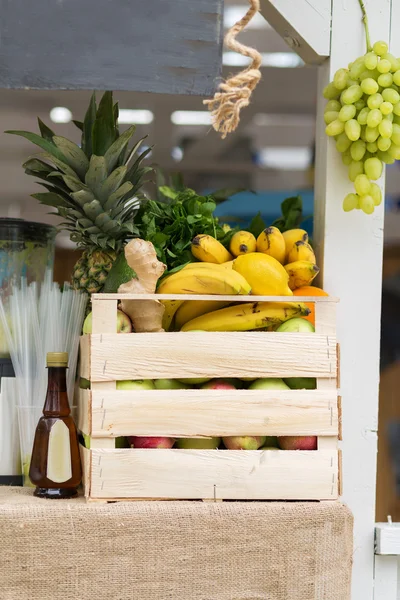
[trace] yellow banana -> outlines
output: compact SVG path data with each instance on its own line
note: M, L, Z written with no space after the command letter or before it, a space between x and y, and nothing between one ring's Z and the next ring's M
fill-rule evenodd
M236 257L243 254L256 251L256 240L253 234L247 231L239 231L234 234L231 240L230 245L230 252Z
M293 229L283 232L283 236L285 241L286 251L286 258L293 246L297 241L301 241L308 242L308 235L306 231L302 229Z
M271 256L276 259L279 263L283 264L285 262L286 250L286 246L284 238L282 234L278 228L272 226L263 230L257 238L257 251Z
M203 269L212 269L216 270L220 272L224 272L224 264L226 263L221 264L202 262L192 262L183 267L182 271L184 271L202 268Z
M289 296L293 294L288 286L289 276L285 269L275 258L263 253L249 253L236 258L233 265L233 269L241 274L251 286L253 295Z
M292 291L300 287L309 286L319 272L319 268L313 263L308 261L297 261L288 264L284 267L289 276L289 286Z
M316 264L316 258L313 250L309 243L302 241L297 241L293 246L287 256L287 263L290 263L300 261L307 261Z
M184 301L177 311L175 317L175 326L178 331L188 322L203 315L223 308L229 305L229 302L217 301L195 300L191 301Z
M279 325L289 319L296 317L307 316L310 311L304 303L298 302L287 302L282 303L276 302L261 302L251 303L239 304L205 314L188 322L182 327L181 331L201 330L210 331L247 331L257 329L263 329L272 325Z
M169 331L170 329L176 313L180 307L184 302L180 300L162 300L161 302L165 308L162 320L162 326L165 331Z
M230 269L230 271L233 267L233 265L234 261L232 260L221 264L220 266L226 269Z
M232 260L232 256L220 242L210 235L201 234L194 237L191 246L191 250L194 257L203 262L220 264L227 261Z
M250 286L242 276L237 277L238 273L232 272L226 269L206 269L204 268L194 269L186 270L184 269L164 279L156 291L161 294L207 294L226 295L249 294L251 290Z

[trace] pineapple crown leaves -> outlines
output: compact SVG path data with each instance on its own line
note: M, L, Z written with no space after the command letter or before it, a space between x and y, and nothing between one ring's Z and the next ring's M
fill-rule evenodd
M146 175L154 169L141 165L152 148L147 148L139 154L139 149L146 136L130 147L130 142L137 128L133 125L121 134L118 128L118 103L114 104L112 92L105 92L97 107L95 93L92 96L83 121L73 121L81 133L81 146L77 145L66 138L58 135L38 118L39 134L23 131L9 131L5 132L24 137L44 151L39 156L31 157L23 164L26 174L34 176L47 192L32 194L42 204L55 208L57 214L66 220L61 226L71 233L71 239L83 247L98 246L103 249L111 248L118 250L127 239L138 233L133 220L142 199L141 189Z

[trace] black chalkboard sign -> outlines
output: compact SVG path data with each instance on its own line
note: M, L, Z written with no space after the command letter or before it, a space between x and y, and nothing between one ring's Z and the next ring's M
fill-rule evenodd
M178 94L209 95L214 92L221 69L223 0L0 0L0 88L64 89L106 89Z

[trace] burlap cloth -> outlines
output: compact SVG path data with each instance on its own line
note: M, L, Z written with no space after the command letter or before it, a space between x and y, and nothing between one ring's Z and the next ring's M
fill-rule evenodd
M33 498L29 490L0 488L0 600L350 600L353 519L349 510L338 502L305 503L249 502L204 503L200 502L140 502L105 504L87 504L83 501L47 501Z

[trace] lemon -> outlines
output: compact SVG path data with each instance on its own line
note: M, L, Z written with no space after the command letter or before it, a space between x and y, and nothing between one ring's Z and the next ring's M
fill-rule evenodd
M284 267L274 258L266 254L260 253L250 253L239 256L235 259L233 265L233 269L242 275L251 286L253 295L264 295L291 296L293 294L288 285L289 277Z

